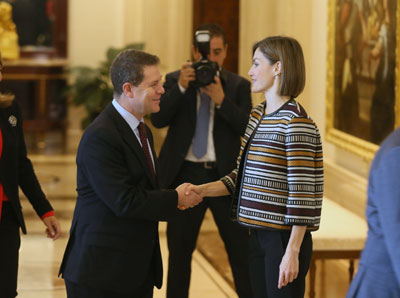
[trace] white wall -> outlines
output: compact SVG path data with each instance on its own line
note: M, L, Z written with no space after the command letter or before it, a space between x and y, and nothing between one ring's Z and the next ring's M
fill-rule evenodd
M83 1L77 0L69 0L69 37L68 46L70 65L81 65L95 66L104 59L107 48L112 47L122 47L133 42L145 42L145 50L159 56L161 60L160 69L164 72L171 71L180 67L183 61L190 58L190 50L192 29L192 2L185 0L87 0Z
M68 53L70 66L97 66L100 62L105 60L105 53L109 47L121 47L134 42L141 42L145 44L145 50L160 57L161 62L160 67L162 75L179 68L184 61L190 58L192 29L192 1L180 0L70 0L68 15ZM69 118L68 135L80 135L80 119L86 114L82 107L70 106L68 112Z
M120 47L132 42L144 42L146 51L156 54L160 57L161 63L160 67L163 74L179 68L183 61L190 58L190 53L192 30L192 1L185 0L69 0L69 59L71 65L88 65L93 66L103 60L107 48L111 46ZM269 35L287 35L298 39L302 46L305 56L307 80L304 92L300 95L299 100L319 126L323 140L325 158L365 178L368 174L369 164L354 154L344 151L325 141L326 74L327 30L327 0L240 0L239 62L239 74L248 78L247 72L251 65L252 45L257 41ZM253 98L255 102L260 101L260 96L256 94Z
M121 17L123 17L123 8L124 0L87 0L83 1L75 0L70 0L69 5L68 34L68 53L71 66L81 65L94 66L100 61L104 60L105 51L109 46L119 47L123 45L123 39L121 33Z

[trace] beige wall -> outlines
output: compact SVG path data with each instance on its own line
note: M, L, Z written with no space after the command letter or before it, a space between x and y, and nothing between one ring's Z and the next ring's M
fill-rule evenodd
M68 37L68 51L70 66L82 65L89 66L96 66L105 59L106 50L110 47L122 47L133 42L144 42L145 50L159 56L161 61L160 69L163 74L179 68L184 60L190 59L192 27L192 1L181 0L69 0ZM68 135L80 135L80 119L86 114L83 109L70 106L68 111L69 119Z
M71 65L83 65L94 66L104 59L105 51L110 47L120 47L133 42L145 42L145 50L158 55L161 60L161 72L167 72L179 68L183 61L190 58L191 30L192 22L192 2L185 0L89 0L82 1L77 0L69 0L69 58Z
M161 60L161 70L163 74L178 68L183 61L190 58L190 49L192 30L192 1L186 0L70 0L69 15L69 56L71 65L94 65L103 60L106 49L111 46L120 47L132 42L144 42L146 50L159 56ZM307 76L306 88L300 96L299 100L319 126L323 139L325 159L350 171L366 179L369 168L369 163L351 153L344 151L325 141L326 52L327 48L327 0L240 0L240 9L239 73L248 79L247 73L251 63L251 48L254 42L270 35L285 35L292 36L299 40L303 48L306 62ZM260 101L260 95L254 95L254 101Z
M86 0L84 1L74 0L69 1L68 40L68 51L70 64L74 66L79 65L95 66L99 62L104 60L105 51L108 47L113 46L118 47L123 45L123 36L121 33L122 26L121 17L123 14L122 6L124 2L123 0Z

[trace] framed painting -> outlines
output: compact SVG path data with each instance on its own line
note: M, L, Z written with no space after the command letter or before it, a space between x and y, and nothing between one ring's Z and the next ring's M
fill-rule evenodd
M400 46L399 41L399 11L400 7L397 0L328 0L328 39L327 72L327 97L326 101L327 111L327 129L326 134L327 140L368 160L372 159L382 140L400 124L400 105L399 94L400 90L399 69Z

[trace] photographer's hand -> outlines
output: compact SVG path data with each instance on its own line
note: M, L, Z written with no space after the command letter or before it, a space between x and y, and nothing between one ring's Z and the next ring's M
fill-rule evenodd
M182 65L179 79L179 83L183 88L187 89L189 86L189 82L195 80L195 72L194 68L190 67L192 66L192 62L186 62Z
M201 88L201 91L208 95L215 104L220 106L221 105L223 101L225 96L223 88L219 77L217 76L214 77L215 83L212 83L207 86Z

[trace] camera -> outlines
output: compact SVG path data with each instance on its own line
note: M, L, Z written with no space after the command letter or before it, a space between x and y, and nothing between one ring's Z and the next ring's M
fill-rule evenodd
M189 83L197 88L209 85L211 83L215 82L214 77L218 74L219 70L218 64L215 62L209 61L207 56L209 55L210 51L210 42L211 36L209 30L199 30L195 32L195 40L196 40L195 44L198 50L202 56L198 61L194 62L192 66L195 70L196 79Z

